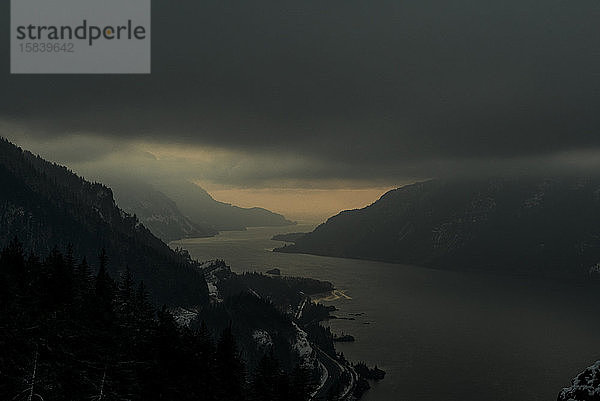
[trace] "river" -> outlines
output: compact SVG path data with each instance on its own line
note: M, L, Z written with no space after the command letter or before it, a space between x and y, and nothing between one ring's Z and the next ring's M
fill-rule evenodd
M478 274L469 272L452 272L395 264L297 254L275 253L270 251L283 243L270 240L273 234L298 231L308 231L313 227L292 226L286 227L251 228L246 231L229 231L212 238L187 239L170 244L188 249L192 256L200 260L223 258L235 272L267 270L276 267L285 275L301 276L330 281L340 290L340 296L322 302L338 307L337 316L354 320L340 319L329 321L333 332L351 334L357 338L355 343L338 343L336 348L352 361L364 361L371 365L376 364L387 372L386 378L373 386L363 397L363 401L418 400L439 401L493 400L514 401L554 400L561 387L568 385L571 378L600 357L600 296L598 290L573 283Z

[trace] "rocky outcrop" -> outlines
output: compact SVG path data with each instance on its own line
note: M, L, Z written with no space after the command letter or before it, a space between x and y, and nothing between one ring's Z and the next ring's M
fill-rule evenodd
M573 379L571 386L562 389L558 396L558 401L596 401L600 400L600 361L597 361L591 366L587 368Z

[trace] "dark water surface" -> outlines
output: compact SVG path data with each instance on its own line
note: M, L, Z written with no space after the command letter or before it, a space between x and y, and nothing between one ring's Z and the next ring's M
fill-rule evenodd
M351 360L376 364L387 371L387 377L363 396L365 401L410 400L462 400L512 401L555 400L560 388L568 384L571 378L600 357L600 291L577 284L487 275L464 272L447 272L403 265L296 254L272 253L271 249L283 243L269 240L274 233L308 231L311 227L293 226L281 228L254 228L244 232L226 232L214 238L184 240L171 244L186 247L195 258L202 260L218 258L225 259L235 272L267 270L276 267L285 275L302 276L331 281L342 292L338 298L322 301L340 308L336 315L356 320L332 320L330 324L334 332L353 334L358 341L351 343L338 343L337 348Z

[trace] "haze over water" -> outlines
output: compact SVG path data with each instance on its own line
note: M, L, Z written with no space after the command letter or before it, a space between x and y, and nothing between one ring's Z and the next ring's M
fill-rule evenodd
M450 272L393 264L296 254L274 253L270 250L283 244L269 239L275 233L311 230L305 226L254 228L239 232L225 232L213 238L190 239L170 244L186 247L195 258L202 260L218 258L225 260L235 272L267 270L276 267L285 275L303 276L330 281L347 296L324 302L340 308L335 315L356 320L333 319L330 324L334 332L352 334L358 340L354 343L338 343L336 348L352 361L364 361L371 365L376 364L388 372L385 378L364 395L364 401L411 400L484 400L523 401L555 399L558 391L586 366L600 358L597 334L600 329L600 296L597 288L583 287L575 283L563 283L533 278L506 277L465 272Z

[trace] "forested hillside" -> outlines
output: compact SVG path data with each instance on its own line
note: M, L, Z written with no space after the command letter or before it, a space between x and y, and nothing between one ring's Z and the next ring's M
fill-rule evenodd
M153 296L163 302L172 303L195 304L207 302L207 288L203 277L191 262L177 254L157 238L134 217L122 211L115 203L111 189L99 183L91 183L76 175L65 167L45 161L41 158L19 148L5 140L0 140L0 194L0 246L4 246L15 237L22 241L26 250L44 254L56 246L64 250L70 243L76 256L97 255L103 247L111 263L111 273L116 275L127 267L152 290Z
M298 365L291 369L284 370L272 353L265 352L252 370L247 369L229 324L219 333L215 333L202 322L197 329L190 329L176 324L174 317L164 307L156 310L143 283L137 282L128 269L115 280L108 273L108 260L105 254L100 254L98 271L94 274L85 259L77 260L69 249L65 255L55 248L43 260L36 254L25 255L22 245L15 239L0 255L0 399L5 400L145 400L159 400L306 401L312 388L310 372Z
M219 232L212 226L197 224L184 215L175 202L162 192L150 185L139 181L110 178L108 181L115 192L114 196L120 208L136 216L152 233L165 242L186 238L206 237L215 235Z
M329 219L310 233L296 239L296 243L276 250L282 252L297 252L333 256L385 261L448 269L468 269L532 275L586 278L597 275L600 269L600 178L564 176L550 179L533 177L484 179L476 180L435 180L413 184L390 191L371 205L362 209L345 211Z

